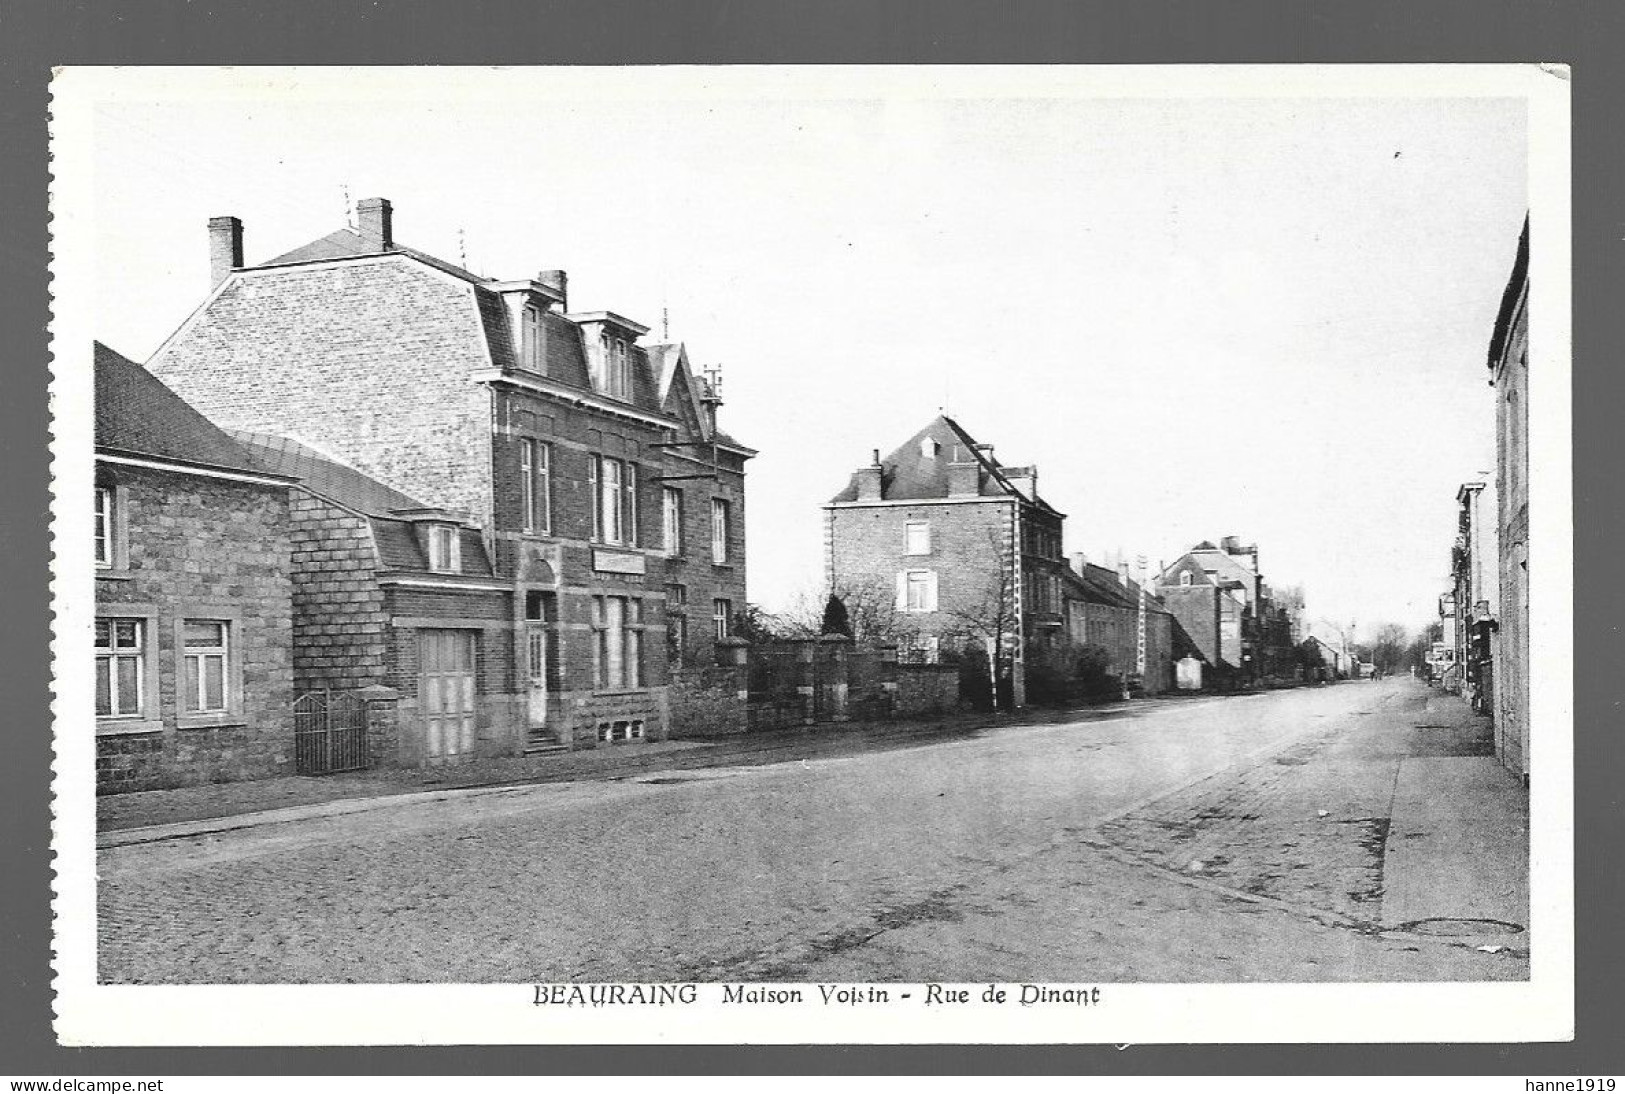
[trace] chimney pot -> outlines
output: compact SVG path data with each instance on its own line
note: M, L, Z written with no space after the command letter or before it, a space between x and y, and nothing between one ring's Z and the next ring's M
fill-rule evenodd
M872 466L877 467L881 466L880 454L878 448L872 450Z
M387 251L393 247L392 224L392 204L385 198L368 198L357 202L358 230L364 245L369 251Z
M219 286L233 270L243 267L243 224L236 216L219 216L209 219L209 225L211 289Z

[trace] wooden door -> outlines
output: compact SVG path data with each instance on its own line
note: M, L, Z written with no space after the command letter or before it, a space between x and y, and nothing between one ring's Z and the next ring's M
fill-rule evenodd
M453 758L472 752L474 741L475 709L475 681L474 632L452 630L426 630L420 632L420 708L423 714L426 734L426 754L431 761Z

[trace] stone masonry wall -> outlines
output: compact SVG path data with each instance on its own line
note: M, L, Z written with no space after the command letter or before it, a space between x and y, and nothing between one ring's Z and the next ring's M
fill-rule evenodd
M149 675L157 692L148 691L140 720L99 719L97 730L97 789L103 793L194 785L291 773L293 758L291 712L294 682L291 658L292 596L287 489L122 465L108 465L102 470L115 476L125 511L126 569L97 572L96 614L144 619ZM177 674L181 670L180 621L187 618L228 619L236 673L228 673L228 712L223 715L181 714Z
M326 688L338 690L355 689L384 683L386 617L382 592L376 581L376 549L368 520L296 487L291 493L294 636L293 664L296 688L302 692Z
M429 505L466 510L482 516L489 510L490 395L467 378L472 370L490 366L472 288L401 255L373 261L310 265L236 274L194 320L148 363L149 370L204 414L222 426L281 434L305 440Z

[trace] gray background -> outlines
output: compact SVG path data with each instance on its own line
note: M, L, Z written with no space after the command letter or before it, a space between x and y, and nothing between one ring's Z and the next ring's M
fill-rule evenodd
M661 1072L1268 1074L1490 1073L1550 1078L1620 1073L1620 849L1621 717L1616 689L1622 581L1601 574L1619 532L1618 435L1622 309L1620 189L1625 5L1531 0L1319 0L941 3L840 0L813 5L777 2L573 3L502 2L339 4L324 0L199 5L173 0L9 0L0 19L0 273L0 331L9 350L0 405L0 556L6 573L0 594L0 693L8 697L1 768L0 977L6 1007L0 1073L28 1077L265 1073L386 1074ZM1576 606L1577 1040L1566 1045L1360 1047L1356 1046L954 1047L246 1049L68 1050L55 1047L50 1029L47 435L47 79L56 64L363 64L1528 62L1569 61L1573 81L1575 386Z

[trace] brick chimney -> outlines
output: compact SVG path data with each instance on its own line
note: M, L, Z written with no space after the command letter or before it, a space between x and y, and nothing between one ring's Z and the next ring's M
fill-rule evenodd
M210 219L208 223L210 262L211 290L219 286L234 269L242 268L244 262L242 222L235 216L217 216Z
M955 497L974 496L980 494L981 466L972 455L966 454L965 459L952 461L948 467L949 495Z
M878 448L873 453L871 466L860 468L857 472L857 499L861 501L877 501L881 499L882 491L882 475L883 471Z
M561 298L558 308L559 313L568 311L568 276L566 271L561 269L549 269L540 271L537 276L537 281L547 286L557 290Z
M1081 575L1085 572L1087 564L1087 556L1085 552L1073 552L1070 558L1071 566L1074 572Z
M364 247L369 251L387 251L393 247L392 224L392 207L390 202L383 198L369 198L358 201L356 208L359 232Z

